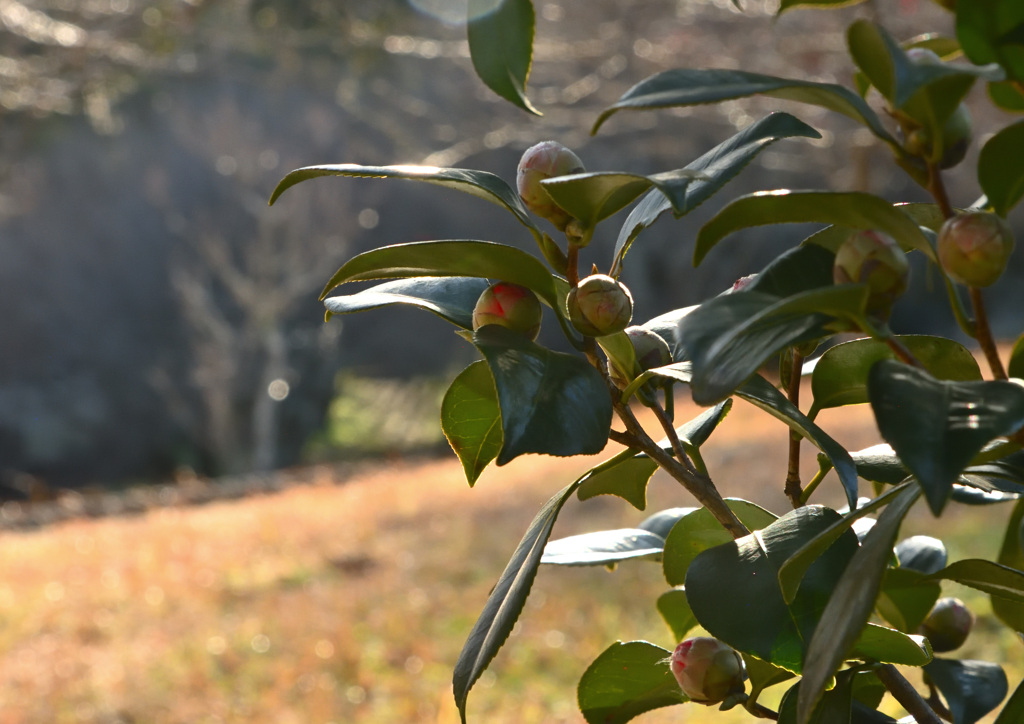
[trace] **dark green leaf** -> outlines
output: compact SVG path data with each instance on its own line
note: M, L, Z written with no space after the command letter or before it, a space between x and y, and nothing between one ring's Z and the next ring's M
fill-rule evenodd
M827 550L808 571L792 605L787 606L778 584L778 569L792 554L839 518L836 512L819 506L807 506L791 512L756 533L703 551L690 564L686 577L686 592L693 611L701 625L713 635L738 649L795 672L800 672L805 645L847 563L857 548L856 536L850 533Z
M987 141L980 152L978 163L978 181L996 213L1004 217L1024 196L1024 120L1000 130Z
M785 693L779 707L779 724L837 724L848 724L851 720L853 700L852 695L852 672L842 672L836 679L836 685L822 695L813 711L809 713L807 718L800 719L797 715L800 692L805 684L798 682Z
M998 558L998 563L1017 570L1024 570L1024 500L1017 502L1007 523L1002 544ZM991 596L991 602L993 611L998 618L1009 627L1019 632L1024 632L1024 603L999 596Z
M526 95L526 86L531 66L535 19L534 7L531 0L469 0L468 40L471 58L478 77L496 94L530 113L541 115L532 105Z
M898 630L908 633L915 632L930 612L941 593L941 586L936 582L924 580L926 575L914 569L902 568L886 568L876 606L879 613Z
M1011 353L1007 371L1009 376L1013 378L1024 379L1024 335L1021 335L1015 343Z
M1014 432L1024 424L1024 388L1012 383L1000 381L974 382L950 382L936 380L925 372L891 360L883 360L872 366L868 382L870 400L880 432L921 484L933 513L939 515L950 495L954 483L974 456L992 439Z
M896 143L873 110L855 93L840 85L788 79L729 69L674 69L659 73L640 82L624 94L614 105L602 112L592 130L594 134L612 114L622 109L645 110L704 104L758 95L764 95L823 107L843 114L867 126L876 136L895 147Z
M956 17L957 37L967 57L978 66L996 62L1005 69L1012 79L1024 82L1024 7L1016 0L972 0L958 7Z
M578 687L578 701L580 709L589 724L622 724L641 714L662 707L688 702L670 670L669 661L672 652L643 641L624 642L619 642L606 649L583 674Z
M1024 681L1017 688L1004 707L993 724L1017 724L1024 720Z
M586 500L601 495L615 495L622 498L639 510L646 509L646 491L649 481L658 468L657 462L643 454L639 454L632 450L625 450L588 472L583 478L578 494L579 500Z
M794 677L793 672L760 659L747 653L741 652L746 668L751 687L749 695L750 700L756 701L762 691L770 687Z
M897 630L874 624L868 623L858 636L850 652L850 656L865 659L910 666L922 666L932 660L931 646L923 636L906 634Z
M368 178L393 178L420 181L464 192L506 208L525 226L540 234L515 190L498 175L478 170L411 165L369 166L354 164L332 164L306 167L290 171L278 184L270 197L271 206L287 190L297 184L311 179L329 176Z
M640 326L657 334L665 340L672 353L674 361L679 362L689 359L687 352L682 346L679 336L679 324L683 318L697 309L699 305L687 307L669 311L652 319Z
M1006 111L1018 113L1024 112L1024 93L1017 83L1009 81L1003 81L1001 82L990 82L987 87L988 94L994 104Z
M945 545L940 539L924 535L915 535L900 541L896 546L894 551L899 562L900 568L915 571L924 575L930 575L942 569L947 565L948 555Z
M335 286L349 282L378 279L420 277L478 277L496 279L519 284L533 290L543 300L557 310L561 306L557 282L541 261L530 254L514 247L485 241L465 240L447 240L417 242L387 246L359 254L344 264L329 281L321 295L322 300Z
M595 454L601 451L607 442L612 416L611 399L601 374L581 357L551 351L532 342L522 335L498 325L486 325L475 332L473 341L486 359L493 377L501 410L503 444L496 463L502 465L523 454L538 453L560 456Z
M478 360L465 368L453 382L443 398L441 412L441 425L448 442L462 463L468 482L472 486L483 471L497 456L502 446L501 415L493 379L486 363Z
M664 541L662 537L643 529L616 529L582 534L550 541L546 546L540 563L545 564L576 566L609 566L625 560L641 559L656 560L661 558Z
M705 507L694 510L680 519L666 537L663 559L663 568L666 580L671 585L680 585L684 583L687 571L694 558L706 549L732 541L732 537ZM776 516L754 504L740 499L727 499L727 504L745 526L752 531L763 529L776 520Z
M348 314L393 305L410 305L425 309L464 329L472 329L472 312L478 298L488 285L487 280L470 277L428 277L405 279L383 283L355 294L331 297L323 300L329 317L334 314Z
M469 691L505 642L522 610L537 572L542 554L560 510L578 486L578 481L563 489L544 505L533 520L491 593L462 650L454 668L453 679L454 696L464 724L466 720L466 705Z
M671 209L677 218L689 213L731 180L765 148L772 143L783 138L800 137L821 138L818 132L798 119L786 113L774 113L753 123L686 166L685 170L701 174L696 178L681 178L678 183L650 191L631 212L620 230L614 253L615 262L613 268L621 268L622 259L637 236L663 213Z
M893 450L890 445L884 443L851 453L857 469L858 476L867 480L891 485L895 485L905 480L910 474Z
M834 250L830 250L814 245L803 244L788 250L777 257L766 267L754 277L746 291L761 292L782 298L792 296L812 289L832 286L833 280Z
M694 255L694 265L699 264L707 253L723 238L739 230L762 225L789 223L812 223L831 224L852 229L874 229L886 233L904 247L918 250L934 261L936 254L917 224L900 208L874 195L861 192L835 192L776 190L760 192L740 197L726 206L702 228L698 234Z
M689 514L697 510L697 508L691 507L677 507L666 509L653 514L638 524L638 528L649 531L663 538L667 538L671 530L680 519Z
M869 402L867 386L869 372L874 363L882 359L896 359L896 355L885 342L874 339L861 339L834 345L820 357L815 365L812 378L813 406L809 416L814 417L818 410L847 405ZM960 344L947 338L923 335L904 335L896 337L936 379L962 381L982 380L982 376L977 362L972 353Z
M878 522L869 532L843 572L833 590L808 646L803 673L802 688L798 703L798 719L806 722L828 682L836 672L863 630L875 603L885 568L892 555L893 547L902 520L921 494L919 488L909 487L902 490L880 515Z
M941 693L953 718L953 724L973 724L997 707L1006 696L1008 689L1008 682L1005 673L1001 667L995 664L984 661L937 659L925 666L926 673Z
M685 590L681 587L676 587L662 594L657 601L657 609L671 630L676 641L683 641L691 630L697 626L697 621L692 612L685 594Z
M987 593L994 598L1004 598L1024 604L1024 572L986 559L966 559L955 562L928 577L934 580L951 580Z
M945 220L937 204L912 202L894 204L894 208L904 213L922 228L922 233L927 236L927 230L938 232ZM854 230L847 227L832 225L812 234L803 241L803 245L811 245L820 246L835 253L839 247ZM903 242L901 246L906 252L916 248Z

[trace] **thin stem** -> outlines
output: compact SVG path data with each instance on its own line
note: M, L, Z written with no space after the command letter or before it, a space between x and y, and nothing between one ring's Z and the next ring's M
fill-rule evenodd
M950 218L956 214L951 204L941 175L941 171L936 163L928 162L928 190L935 199L940 211L945 219Z
M755 701L753 702L749 702L745 707L748 712L755 717L777 721L779 720L779 714Z
M954 718L952 714L942 702L936 687L932 682L928 682L929 692L929 696L926 701L929 706L943 719L950 722L954 722Z
M692 473L696 474L696 469L686 452L671 422L662 408L656 403L650 406L656 417L659 423L662 427L671 445L675 457Z
M993 375L996 379L1007 380L1008 376L999 356L997 347L992 336L981 291L978 287L970 286L969 291L974 312L975 330L975 336L984 353Z
M892 664L881 664L874 672L885 687L893 696L915 720L919 724L942 724L940 719L934 711L902 674Z
M819 470L808 484L804 490L801 497L801 505L806 505L809 499L831 468L819 468Z
M800 468L800 451L802 435L793 430L789 430L789 459L784 491L795 509L803 506L803 492L801 487ZM791 353L788 392L788 398L795 408L799 409L801 374L804 356L794 349Z
M881 340L892 350L899 360L911 366L923 369L923 365L892 333L883 323L881 330L873 324L866 317L862 317L856 321L861 330L873 338Z
M578 261L579 257L579 251L580 247L570 242L568 246L567 253L566 274L567 280L571 288L577 287L579 283Z

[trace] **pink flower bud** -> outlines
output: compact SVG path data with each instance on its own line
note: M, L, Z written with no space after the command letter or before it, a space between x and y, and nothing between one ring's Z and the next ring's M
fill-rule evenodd
M577 330L586 335L596 337L615 333L623 330L628 326L632 316L633 301L629 290L622 284L610 276L599 274L594 274L580 281L579 285L570 291L566 303L569 319Z
M708 705L720 703L731 695L743 692L745 688L746 673L744 663L738 652L717 639L709 637L696 637L685 640L677 646L670 659L670 667L682 690L691 701Z
M1003 273L1014 246L1012 232L1004 220L994 214L985 212L969 212L949 218L940 229L937 243L939 260L944 270L954 281L974 287L984 287L993 284Z
M544 189L541 182L546 179L585 171L583 164L577 155L561 144L554 141L546 141L537 144L526 150L520 160L517 171L517 189L520 197L528 209L537 215L550 221L560 230L564 229L573 218L555 203Z
M531 340L537 337L541 324L541 305L536 295L528 288L508 282L498 282L487 288L478 299L473 311L472 320L474 331L485 325L497 324L522 334Z
M949 597L938 599L925 621L920 626L919 633L928 639L936 653L952 651L963 645L974 623L974 616L960 599Z
M861 230L853 233L845 240L836 253L833 270L833 277L836 284L855 283L866 283L870 289L867 311L874 316L884 319L888 318L893 303L907 288L909 267L905 254L891 237L875 230Z

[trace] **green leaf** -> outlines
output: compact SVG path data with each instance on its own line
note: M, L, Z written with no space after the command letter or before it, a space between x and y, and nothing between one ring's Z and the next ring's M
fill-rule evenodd
M723 238L739 230L762 225L788 223L814 223L831 224L853 229L874 229L888 234L904 247L918 250L934 261L936 254L917 224L900 208L874 195L861 192L835 192L776 190L759 192L740 197L726 206L704 225L698 234L694 255L694 264L698 265L709 251Z
M930 575L942 569L947 565L948 559L947 549L941 540L930 536L922 535L914 535L900 541L895 547L894 551L901 569L913 571L925 575Z
M715 546L725 544L732 540L731 536L706 508L698 508L682 517L671 530L666 537L662 562L665 578L670 585L676 586L684 583L687 571L693 560L702 552ZM753 503L740 499L727 499L727 504L745 526L752 531L763 529L775 521L777 517Z
M650 560L660 560L665 542L663 538L649 531L633 528L592 532L550 541L546 546L540 563L545 564L572 566L609 566L625 560L643 559Z
M877 524L870 530L838 580L818 621L807 650L798 705L798 721L806 722L825 689L865 627L876 600L885 568L892 555L893 547L902 520L922 493L918 488L909 487L902 490L880 515Z
M956 26L957 37L967 57L978 66L996 62L1004 68L1012 79L1024 82L1024 7L1016 0L972 0L957 7Z
M701 174L694 178L681 177L676 184L651 190L630 213L620 231L615 245L613 269L621 269L622 261L630 246L639 234L665 212L671 209L677 218L684 216L702 203L728 183L766 147L777 140L795 137L820 138L820 133L788 113L773 113L753 123L686 166L684 170Z
M464 329L472 329L472 313L479 295L489 286L487 280L471 277L429 277L406 279L383 283L355 294L330 297L323 301L329 317L335 314L347 314L394 305L408 305L425 309Z
M923 227L922 233L927 237L927 230L938 232L945 220L939 207L932 203L909 202L893 204L893 207L909 216L919 227ZM816 232L805 239L801 244L806 245L821 246L834 254L853 230L845 226L833 225ZM914 247L904 243L900 246L906 251L912 250Z
M531 114L542 115L532 105L526 95L526 86L531 66L535 19L534 9L531 0L469 0L468 40L471 58L478 77L496 94Z
M526 252L511 246L484 241L466 240L445 240L417 242L387 246L362 253L347 261L331 278L321 295L322 300L334 287L348 282L390 278L429 277L478 277L503 280L528 287L553 308L559 310L561 306L557 280L537 258Z
M756 533L703 551L691 562L686 575L686 592L692 609L702 626L714 636L736 648L794 672L801 671L805 643L818 621L841 574L857 547L856 537L851 533L832 547L816 561L808 572L792 605L786 606L778 582L778 568L799 548L839 518L836 512L819 506L807 506L791 512Z
M918 635L909 635L898 630L874 624L868 623L858 636L849 655L853 657L902 665L921 667L931 661L933 657L930 644L925 637Z
M454 668L453 679L454 697L464 724L466 720L466 705L469 692L507 639L522 610L537 572L542 554L560 510L578 486L578 481L566 487L547 502L534 518L491 593L462 650Z
M941 594L941 586L937 583L925 580L925 573L903 567L886 569L876 607L879 613L898 630L908 633L916 631L927 616Z
M649 531L663 538L667 538L671 530L677 522L685 516L698 509L694 507L674 507L654 513L637 525L638 528Z
M763 690L794 677L793 672L760 659L747 653L741 652L751 685L749 696L750 701L756 701Z
M984 592L995 598L1003 598L1024 604L1024 572L986 559L964 559L953 563L928 577L933 580L951 580L961 584Z
M643 713L659 708L687 702L687 698L681 691L669 666L670 651L643 641L617 642L604 651L583 674L578 686L578 702L581 711L588 724L622 724Z
M982 189L996 213L1004 217L1024 196L1024 120L1001 129L987 141L980 152L978 163L978 179Z
M367 166L356 164L330 164L305 167L291 171L280 181L274 190L269 201L271 205L287 190L297 184L311 179L329 176L365 178L390 178L420 181L464 192L498 205L508 210L525 226L539 235L540 233L515 190L498 175L479 170L413 165Z
M1010 355L1007 372L1009 376L1013 378L1024 379L1024 335L1021 335L1016 341Z
M1008 682L1004 671L1000 666L985 661L937 659L923 668L942 695L953 718L953 724L973 724L995 709L1006 696L1008 689Z
M601 374L581 357L552 351L533 343L524 336L498 325L486 325L475 332L473 342L485 357L494 380L501 412L503 444L496 463L502 465L523 454L538 453L560 456L595 454L601 451L607 442L612 416L612 401Z
M729 69L674 69L661 72L642 81L629 90L613 105L601 113L592 130L594 134L612 114L622 109L638 110L661 109L710 103L757 95L761 95L800 102L829 109L847 116L866 126L879 138L895 147L897 143L887 131L876 114L857 94L841 85L781 78Z
M441 427L450 445L461 461L468 483L472 486L486 467L496 458L502 446L501 415L493 379L486 363L478 360L465 368L451 384L442 400L441 413Z
M832 8L836 8L845 7L862 3L866 0L781 0L777 14L780 15L785 11L797 7Z
M882 359L896 359L896 355L884 341L873 339L860 339L833 346L818 359L814 367L812 378L813 407L809 415L813 418L818 410L853 404L867 403L869 399L867 385L869 372L874 363ZM982 376L976 358L964 347L955 341L942 337L922 335L902 335L896 337L936 379L963 381L981 380Z
M1017 688L1004 707L993 724L1016 724L1024 720L1024 681Z
M691 630L697 626L697 621L690 608L684 589L680 586L663 593L657 600L657 609L671 630L675 640L683 641Z
M925 372L891 360L882 360L871 368L868 383L869 396L880 434L893 448L903 463L917 478L935 515L939 515L947 502L954 483L976 454L992 439L1012 433L1024 425L1024 388L1012 383L1000 381L972 382L951 382L937 380Z
M845 536L857 520L883 506L888 504L910 484L908 483L890 490L866 504L858 506L823 530L794 553L779 569L779 583L784 598L788 603L795 599L804 576L813 563L840 538ZM854 505L858 502L855 497Z
M987 87L988 94L993 103L1000 108L1009 112L1018 113L1024 112L1024 93L1017 83L1009 81L1004 81L1000 82L990 82Z
M999 564L1018 570L1024 570L1024 522L1024 499L1017 502L1008 521L999 555L997 560ZM994 614L1004 623L1011 628L1019 632L1024 632L1024 603L1006 598L1002 596L991 596L991 603Z
M761 292L782 298L792 296L808 290L833 286L833 269L835 252L816 245L803 244L788 250L778 256L767 266L756 275L745 291Z
M852 452L851 456L855 463L859 477L869 481L891 485L895 485L905 480L910 474L890 445L883 443L862 450Z

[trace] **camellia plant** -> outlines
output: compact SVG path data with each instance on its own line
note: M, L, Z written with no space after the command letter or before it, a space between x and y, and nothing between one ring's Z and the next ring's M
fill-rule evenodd
M985 195L967 206L948 196L942 173L963 160L974 130L963 100L974 85L986 85L990 101L1010 112L1024 112L1024 14L1019 0L940 2L956 14L956 37L895 38L880 24L858 19L847 30L848 50L858 70L850 86L719 69L668 69L637 84L596 118L593 133L613 114L703 104L761 95L818 106L853 119L891 151L893 163L930 194L932 203L899 203L861 192L772 190L734 198L706 223L695 237L694 264L731 233L758 225L814 222L823 226L755 274L700 304L643 321L633 319L632 295L620 280L631 246L666 212L681 218L721 189L769 144L820 135L796 116L781 112L759 119L680 169L649 175L587 171L574 152L551 140L526 150L514 184L485 171L417 166L323 165L294 170L281 181L270 202L298 183L322 176L413 179L469 193L508 210L537 243L536 254L488 241L440 240L386 246L352 257L326 284L327 317L398 304L418 306L448 320L482 356L454 379L442 403L441 424L472 485L489 464L503 465L524 454L593 455L612 441L623 449L557 492L539 512L501 575L454 668L454 696L465 721L469 691L508 638L540 565L611 565L630 560L659 562L668 587L655 603L675 637L668 649L643 641L613 643L581 676L578 703L587 722L618 723L665 705L742 707L754 717L789 722L893 722L878 709L888 693L920 724L971 724L999 708L997 724L1024 723L1024 685L1013 692L999 663L936 655L960 647L975 619L960 600L940 597L946 580L989 594L995 619L1011 631L1024 632L1024 340L1018 339L1005 365L989 329L982 289L998 282L1014 249L1006 214L1024 197L1024 120L994 130L980 149L976 178ZM790 430L784 490L792 509L775 513L723 494L700 452L736 398L776 418ZM476 72L495 92L532 113L526 90L535 27L531 0L470 1L469 43ZM1001 549L987 559L950 560L936 536L899 537L902 520L919 503L938 518L954 504L1014 505ZM643 511L648 481L658 469L680 483L701 505L663 510L631 528L549 540L556 517L568 500L612 493ZM923 258L946 284L952 319L983 351L986 373L965 346L943 336L895 335L887 325L893 303L907 290L908 254ZM814 421L823 409L869 403L885 444L849 452ZM610 259L584 259L598 224L629 206ZM543 306L550 307L571 352L551 350L536 342ZM842 511L814 503L815 490L832 470L848 502ZM694 420L675 421L674 395L685 388L705 411ZM804 443L820 450L818 469L809 475L798 464ZM780 13L799 5L848 6L857 0L782 0ZM339 284L384 280L356 294L327 297ZM758 701L763 690L785 686L777 712ZM809 375L812 401L800 400L800 381ZM907 666L924 669L920 683L910 683ZM762 373L778 363L778 385Z

